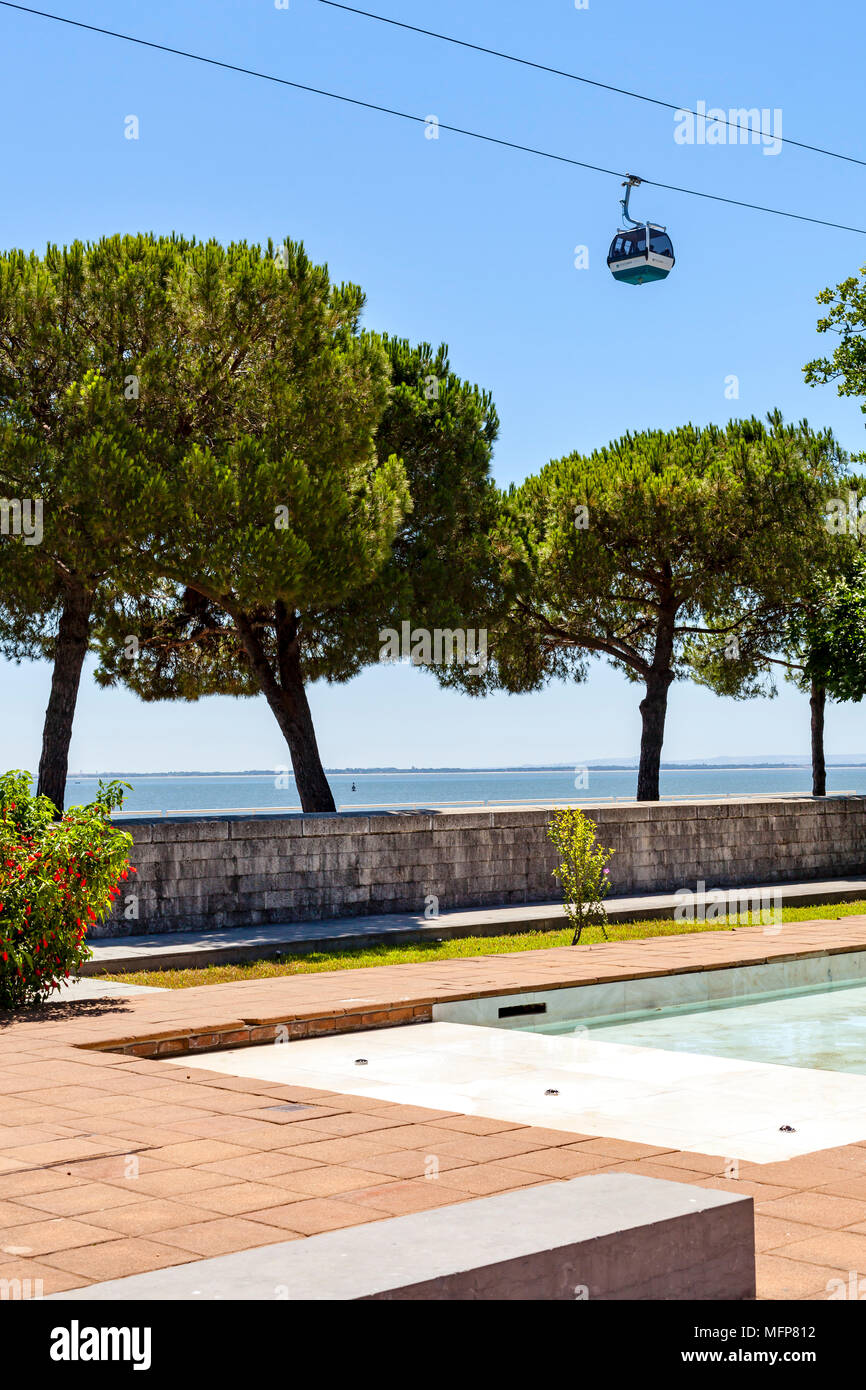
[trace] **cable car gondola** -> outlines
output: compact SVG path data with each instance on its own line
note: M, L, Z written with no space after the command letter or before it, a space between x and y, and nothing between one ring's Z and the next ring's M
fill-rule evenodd
M635 285L666 278L676 261L671 240L663 226L649 222L641 223L634 220L628 212L631 189L641 184L639 177L629 175L623 187L627 190L621 204L625 228L618 231L611 244L607 260L611 272L616 280Z

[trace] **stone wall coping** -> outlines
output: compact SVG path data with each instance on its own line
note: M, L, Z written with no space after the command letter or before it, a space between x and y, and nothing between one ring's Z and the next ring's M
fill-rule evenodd
M773 807L778 810L799 809L806 803L820 807L841 803L860 810L866 801L866 794L829 794L824 797L786 797L768 793L764 796L682 799L648 802L633 800L556 802L528 805L516 803L494 807L484 806L435 807L416 809L373 809L307 813L292 811L243 811L202 813L176 813L161 815L119 815L112 820L119 827L189 824L197 825L250 823L266 825L270 822L297 821L303 826L310 826L315 822L340 826L361 821L414 822L414 828L424 828L418 822L465 816L488 818L491 825L498 825L497 817L518 815L522 818L533 813L546 815L572 804L584 811L646 811L649 819L661 812L711 807L714 813L720 808Z

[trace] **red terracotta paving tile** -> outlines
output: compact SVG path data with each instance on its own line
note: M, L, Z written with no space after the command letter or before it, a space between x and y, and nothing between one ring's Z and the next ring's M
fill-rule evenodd
M435 1186L474 1196L482 1196L544 1183L552 1176L534 1171L523 1171L514 1166L512 1162L474 1164L442 1174L435 1181ZM557 1152L553 1152L550 1156L555 1159Z
M571 1132L535 1126L529 1126L513 1132L511 1136L502 1136L503 1138L508 1137L531 1143L534 1148L551 1147L571 1147L581 1137Z
M283 1151L298 1156L338 1164L348 1163L356 1159L366 1162L367 1158L392 1150L395 1141L392 1130L389 1137L371 1141L367 1136L356 1136L312 1142L296 1147L288 1144Z
M843 1181L852 1177L851 1171L825 1163L816 1153L800 1157L766 1164L759 1164L743 1161L738 1164L738 1176L742 1179L753 1179L759 1182L777 1183L791 1187L812 1187L825 1186L832 1182Z
M106 1158L77 1161L65 1164L63 1170L67 1175L85 1179L90 1178L111 1182L131 1180L133 1175L137 1179L144 1175L156 1173L169 1167L167 1163L153 1157L148 1153L131 1149Z
M210 1114L231 1116L240 1115L249 1110L256 1098L245 1092L223 1090L210 1085L197 1085L193 1083L184 1083L184 1088L189 1098L185 1103L188 1109L196 1111L200 1116Z
M511 1122L501 1121L479 1116L459 1115L451 1115L437 1120L433 1120L429 1122L432 1127L464 1133L478 1135L485 1135L523 1128L521 1125ZM424 1124L423 1115L419 1113L415 1116Z
M565 1145L555 1149L541 1150L519 1155L505 1157L499 1161L503 1167L518 1172L530 1173L545 1177L566 1179L603 1170L609 1170L615 1161L598 1154L581 1154Z
M190 1137L177 1129L157 1128L126 1123L110 1127L110 1131L106 1131L106 1138L116 1140L118 1144L124 1146L127 1153L143 1153L172 1144Z
M837 1168L833 1179L825 1183L818 1183L814 1185L814 1190L836 1196L861 1200L866 1200L866 1176L850 1175L841 1179Z
M529 1130L524 1129L489 1136L453 1135L440 1142L437 1151L482 1163L522 1154L544 1147L544 1143L532 1138ZM568 1137L561 1134L557 1137L565 1140L564 1146L567 1146Z
M20 1256L24 1255L43 1256L53 1252L78 1246L100 1242L114 1238L111 1233L95 1225L67 1218L51 1218L18 1225L9 1232L3 1234L0 1251L7 1256Z
M32 1146L66 1137L61 1128L33 1125L5 1125L0 1125L0 1149L9 1151L24 1146Z
M463 1134L453 1131L444 1131L433 1126L413 1123L414 1124L402 1124L375 1130L369 1130L362 1136L366 1139L386 1142L389 1150L426 1148L429 1152L441 1150L443 1145L451 1139L461 1139Z
M432 1154L422 1149L417 1150L409 1149L368 1156L360 1160L351 1160L346 1163L346 1167L369 1171L374 1174L405 1178L422 1177L435 1164L440 1173L472 1165L470 1160L459 1158L453 1155Z
M65 1171L56 1169L42 1170L25 1169L21 1171L0 1174L0 1200L28 1194L81 1185L84 1180L77 1176L68 1175Z
M696 1176L694 1180L696 1186L710 1187L716 1190L732 1192L738 1195L748 1195L754 1198L756 1204L788 1196L795 1192L794 1187L785 1187L774 1184L764 1184L750 1180L715 1177L708 1178Z
M708 1155L692 1152L677 1152L669 1150L646 1156L649 1162L654 1162L666 1167L681 1168L696 1175L718 1177L730 1176L725 1169L729 1161L717 1155Z
M378 1115L380 1119L385 1118L390 1125L412 1125L418 1120L427 1126L429 1115L436 1119L442 1119L443 1111L426 1111L421 1105L397 1105L392 1101L380 1101L372 1095L332 1095L328 1099L328 1107L344 1115L350 1111L356 1111L364 1115ZM316 1101L317 1107L322 1102ZM410 1112L403 1115L402 1111Z
M206 1096L206 1108L211 1108L210 1088L184 1082L167 1082L159 1083L155 1082L151 1089L143 1090L140 1094L143 1101L174 1103L182 1103L192 1105L202 1104L202 1099Z
M181 1200L153 1199L140 1201L132 1205L90 1214L89 1219L93 1224L123 1236L136 1237L156 1236L158 1232L165 1228L189 1225L199 1221L213 1220L214 1211Z
M222 1175L226 1181L232 1177L257 1182L264 1181L274 1176L324 1167L320 1162L274 1151L268 1151L250 1155L244 1159L222 1160L202 1165L197 1171Z
M809 1155L832 1167L847 1170L851 1170L849 1175L859 1174L866 1175L866 1147L858 1143L826 1150L817 1151L815 1155ZM864 1130L866 1130L866 1120L864 1120Z
M367 1206L354 1203L354 1193L348 1193L345 1198L312 1198L293 1202L279 1208L268 1208L261 1218L285 1230L288 1238L292 1234L307 1236L381 1219L386 1213L382 1210L374 1210Z
M177 1143L153 1150L149 1155L151 1159L169 1166L193 1166L217 1159L242 1157L252 1151L243 1146L218 1140L193 1140L176 1142Z
M313 1132L310 1128L300 1137L295 1137L295 1127L276 1124L256 1126L256 1122L250 1122L250 1126L236 1130L223 1136L227 1142L240 1145L259 1152L266 1151L285 1152L289 1145L299 1148L302 1144L331 1137L324 1131Z
M126 1146L120 1141L115 1142L97 1137L93 1139L65 1137L59 1139L17 1147L12 1151L12 1155L29 1166L50 1166L60 1164L70 1164L85 1159L100 1160L105 1156L122 1152Z
M671 1150L618 1139L592 1138L587 1137L574 1146L581 1152L598 1154L605 1157L617 1159L637 1159L671 1153Z
M326 1107L306 1105L295 1110L282 1109L279 1101L273 1105L249 1109L239 1113L238 1118L250 1122L262 1122L270 1125L291 1126L312 1120L318 1125L324 1119L339 1115L349 1117L350 1111L330 1106ZM287 1105L296 1104L287 1101Z
M22 1093L22 1098L32 1102L52 1104L62 1099L64 1108L76 1111L115 1111L129 1107L127 1098L116 1095L109 1095L94 1087L64 1087L60 1092L55 1086L45 1090L35 1086Z
M756 1213L763 1215L812 1224L831 1229L854 1227L856 1223L866 1221L866 1202L813 1191L806 1191L791 1194L786 1197L756 1203Z
M759 1254L756 1258L756 1267L759 1298L772 1299L798 1300L816 1294L826 1296L829 1282L844 1277L847 1282L847 1272L835 1267L810 1264L789 1258L789 1252L786 1248L785 1254Z
M25 1224L32 1224L35 1218L35 1214L32 1208L15 1202L7 1201L0 1201L0 1240L5 1239L7 1234L15 1227Z
M188 1258L179 1248L140 1238L116 1238L106 1245L89 1245L82 1248L65 1250L49 1256L49 1262L60 1269L83 1277L79 1282L100 1281L121 1278L186 1262Z
M187 1252L187 1260L192 1256L211 1257L292 1239L292 1232L241 1217L227 1217L210 1221L160 1230L158 1239L161 1243Z
M793 1243L785 1248L785 1255L794 1260L830 1266L843 1266L847 1269L866 1269L866 1235L842 1230L824 1231L818 1236L813 1236Z
M0 1264L0 1280L10 1281L5 1301L23 1301L80 1287L89 1281L78 1276L66 1273L50 1265L31 1259L19 1259ZM18 1281L17 1291L13 1281Z
M321 1100L327 1103L336 1093L297 1085L277 1084L261 1084L250 1089L250 1085L236 1078L218 1078L215 1084L244 1090L248 1094L257 1094L283 1100L300 1102Z
M360 1190L348 1194L349 1200L363 1207L370 1208L385 1216L397 1216L462 1202L466 1191L448 1187L440 1181L429 1181L422 1178L395 1182ZM483 1166L479 1166L471 1171L480 1172ZM498 1187L487 1190L502 1190ZM287 1215L287 1220L291 1222L291 1216Z
M289 1199L282 1187L291 1189L299 1198L309 1196L333 1196L375 1186L382 1181L382 1174L377 1171L370 1171L349 1167L323 1165L318 1167L277 1176L269 1180L275 1189L282 1191L281 1201L285 1204ZM404 1176L416 1176L415 1172Z
M23 1195L16 1200L25 1208L30 1210L30 1220L35 1219L34 1210L56 1216L74 1216L116 1208L141 1201L143 1196L139 1192L125 1190L113 1185L91 1182L45 1192Z
M368 1113L373 1114L379 1113L387 1115L397 1123L403 1124L415 1123L434 1124L438 1121L448 1118L455 1118L459 1119L468 1117L454 1116L452 1112L428 1110L421 1106L398 1104L376 1100L370 1100Z
M137 1097L134 1106L130 1105L127 1110L114 1112L119 1120L144 1125L151 1125L155 1128L162 1126L169 1126L192 1122L201 1119L201 1112L192 1107L173 1104L146 1102L143 1097Z
M219 1115L178 1126L169 1137L170 1145L195 1139L213 1139L249 1150L279 1148L287 1142L285 1128L277 1124L264 1125L235 1115L227 1116ZM327 1137L323 1131L319 1131L315 1137Z
M338 1136L352 1136L370 1131L380 1133L396 1128L405 1128L394 1122L390 1122L383 1116L370 1117L362 1113L352 1112L347 1114L316 1115L311 1123L322 1137ZM293 1133L299 1129L297 1123L293 1128Z
M123 1189L151 1196L169 1196L194 1197L200 1192L215 1187L227 1185L225 1175L218 1173L212 1173L196 1168L174 1168L162 1167L156 1171L145 1171L140 1176L125 1180L117 1179L116 1183Z
M289 1125L275 1124L267 1127L275 1135L275 1145L270 1147L278 1146L282 1149L287 1149L291 1146L297 1148L304 1144L332 1139L337 1137L323 1128L320 1118L301 1115L295 1122Z
M623 1173L631 1173L647 1177L651 1177L688 1184L696 1184L700 1174L686 1168L679 1168L665 1164L665 1155L657 1160L624 1161L617 1165L617 1171Z
M250 1212L261 1211L271 1206L284 1205L290 1198L290 1193L282 1186L251 1182L239 1182L222 1187L210 1189L197 1195L196 1201L199 1207L207 1211L212 1219L216 1213L226 1215L242 1215ZM295 1186L293 1174L285 1179L292 1195L303 1196L305 1192Z
M820 1227L768 1216L755 1215L755 1228L756 1251L763 1252L777 1251L782 1254L789 1253L786 1248L807 1238L826 1235L826 1230Z

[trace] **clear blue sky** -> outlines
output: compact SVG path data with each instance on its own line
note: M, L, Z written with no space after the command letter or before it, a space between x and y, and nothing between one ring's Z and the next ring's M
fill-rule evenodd
M521 479L552 457L600 445L628 430L719 420L780 406L786 415L831 425L848 449L864 447L864 420L857 402L803 385L801 365L821 349L814 295L866 263L866 238L644 188L634 194L634 210L669 225L677 250L677 268L665 284L633 288L613 283L604 256L618 217L618 181L448 134L427 141L421 127L0 8L0 115L4 176L0 245L42 249L46 242L145 230L230 239L299 238L336 278L360 282L368 296L366 324L417 340L448 341L456 371L492 389L502 421L494 468L500 483ZM120 5L104 0L46 0L61 14L662 181L866 227L866 170L791 148L770 156L759 147L676 144L673 113L435 42L304 0L278 11L272 0L164 0ZM367 0L373 10L686 105L781 109L783 135L845 152L862 154L856 99L862 76L860 7L851 0L812 4L731 0L723 7L673 0L645 11L630 33L631 8L596 0L578 12L570 0L410 3L406 0ZM571 761L637 752L639 689L599 664L587 685L477 702L440 691L430 676L400 667L376 668L343 687L313 687L312 703L325 765L457 765ZM145 706L124 692L99 692L86 676L70 761L74 770L269 767L286 761L285 749L264 702L215 699L193 705ZM808 705L790 689L777 702L725 702L684 684L671 692L666 757L808 750ZM4 665L0 766L35 766L50 668ZM828 751L866 752L863 710L849 705L828 714ZM574 247L590 247L590 269L574 269ZM139 141L123 138L127 115L140 118ZM727 376L739 377L739 401L724 399Z

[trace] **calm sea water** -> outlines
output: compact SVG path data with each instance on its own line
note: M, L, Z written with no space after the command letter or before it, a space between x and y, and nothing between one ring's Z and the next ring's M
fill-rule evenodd
M603 798L633 798L636 786L636 770L590 771L584 785L576 786L574 769L547 771L514 771L370 772L329 774L329 781L339 809L400 808L442 805L488 805L558 801L577 804ZM124 777L134 786L123 805L126 813L220 811L247 809L294 811L301 809L292 778L288 787L276 786L274 774ZM661 796L710 796L779 793L808 793L811 789L811 772L805 768L694 769L661 772ZM827 769L828 791L866 792L866 767ZM70 777L67 789L68 805L91 801L99 780L94 777Z

